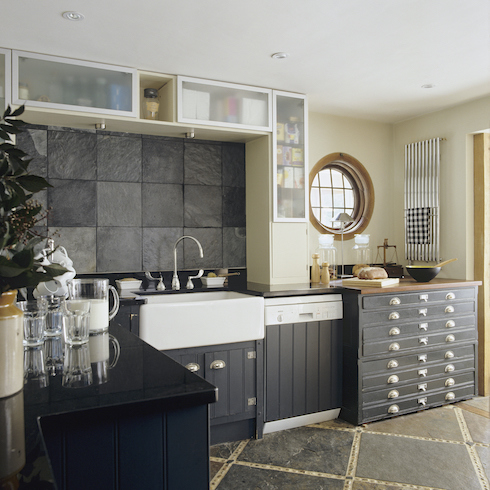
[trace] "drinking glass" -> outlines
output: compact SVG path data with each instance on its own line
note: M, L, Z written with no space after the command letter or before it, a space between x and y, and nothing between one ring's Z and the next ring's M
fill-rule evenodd
M73 345L66 345L62 381L62 386L69 388L74 388L85 387L91 385L93 381L91 365L90 364L90 356L88 343L83 344Z
M89 338L90 317L91 303L87 300L83 301L77 300L74 301L68 300L63 302L63 327L65 343L70 345L87 343Z
M46 337L57 336L62 333L63 323L63 313L61 308L62 298L55 296L50 295L48 296L39 296L37 299L38 303L41 302L45 304L47 311L45 329L45 333L44 331Z
M17 307L23 311L24 315L24 346L32 346L41 345L44 341L44 335L46 322L47 308L44 302L33 301L29 300L30 301L22 301L17 303Z

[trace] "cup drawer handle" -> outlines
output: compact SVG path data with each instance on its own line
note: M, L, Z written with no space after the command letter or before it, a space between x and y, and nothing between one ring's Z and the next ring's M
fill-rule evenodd
M455 295L453 292L450 292L446 294L446 300L451 300L455 299L456 296Z
M192 372L196 372L200 370L200 365L197 363L188 363L188 364L184 366L190 371Z
M395 328L390 329L389 334L391 336L395 336L400 334L400 329L397 327L393 327Z
M454 310L454 306L450 305L445 307L445 313L454 313L455 309Z
M401 303L401 302L400 298L396 297L392 297L394 298L391 298L389 304L392 305L400 305Z
M399 364L397 360L390 360L387 365L388 368L395 368L399 366Z
M399 406L397 405L391 405L388 409L388 413L393 414L395 414L399 412Z
M215 370L222 369L226 367L226 365L225 361L221 360L215 360L211 363L210 368Z
M398 320L400 318L400 314L397 312L393 312L389 314L389 320Z

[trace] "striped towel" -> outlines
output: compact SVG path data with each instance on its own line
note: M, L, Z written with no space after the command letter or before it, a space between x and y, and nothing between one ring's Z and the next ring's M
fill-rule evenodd
M426 207L424 208L415 208L406 210L407 244L431 244L430 229L430 216L431 208Z

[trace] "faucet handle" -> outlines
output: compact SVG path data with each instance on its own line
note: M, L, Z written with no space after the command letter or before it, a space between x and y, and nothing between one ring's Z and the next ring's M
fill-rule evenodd
M193 289L194 287L194 283L193 285L192 279L194 279L202 277L204 270L202 269L201 268L196 276L189 276L188 279L186 287L188 289Z

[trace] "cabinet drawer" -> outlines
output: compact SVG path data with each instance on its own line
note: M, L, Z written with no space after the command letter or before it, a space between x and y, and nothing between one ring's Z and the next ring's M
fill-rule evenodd
M453 376L442 376L436 379L426 381L420 380L416 383L407 384L397 387L391 387L365 393L363 397L363 405L368 405L374 403L385 403L389 400L396 404L398 399L403 399L408 396L415 397L413 396L423 397L427 393L448 388L452 390L459 388L463 384L473 383L475 380L475 371L469 371L464 373Z
M476 339L476 332L475 328L468 328L470 329L454 330L431 334L420 333L416 336L408 337L394 338L384 341L363 344L363 355L368 356L382 354L392 354L400 351L404 351L410 349L418 349L421 354L426 347L432 347L440 345L454 345L455 343L464 342Z
M366 361L361 363L362 370L364 375L372 375L378 372L382 372L388 376L395 371L411 367L425 366L446 361L451 362L454 360L459 360L465 358L473 358L475 355L475 345L467 345L463 346L454 346L454 347L428 351L421 354L416 352L411 354L398 355L394 357Z
M475 388L473 383L453 389L448 388L442 391L434 393L419 396L401 401L397 403L393 401L388 402L384 404L362 409L363 418L364 423L372 420L394 416L415 411L425 407L435 406L453 402L470 397L475 395Z
M455 328L474 327L476 323L476 318L474 314L470 316L456 317L448 319L426 320L403 324L399 324L395 326L389 324L371 327L364 327L362 335L364 341L369 341L385 339L391 339L395 340L402 337L423 335L440 331L450 331Z
M373 376L364 376L362 382L363 390L379 388L380 387L391 387L395 390L405 382L413 382L416 380L423 380L437 376L453 376L458 374L462 371L475 368L474 357L466 359L458 360L447 360L442 363L412 367L408 369L400 371L395 371Z
M464 302L449 304L445 303L434 305L422 305L415 307L401 307L391 310L387 309L383 310L365 312L361 312L360 317L360 323L362 326L372 324L385 324L383 323L396 324L408 321L422 321L426 318L435 318L439 317L449 319L459 315L463 315L471 313L475 313L475 302Z
M414 293L386 294L379 294L367 295L362 298L362 308L367 310L370 309L377 309L387 307L394 307L408 305L423 305L429 303L442 301L447 302L470 299L475 300L475 288L456 288L454 289L413 292Z

